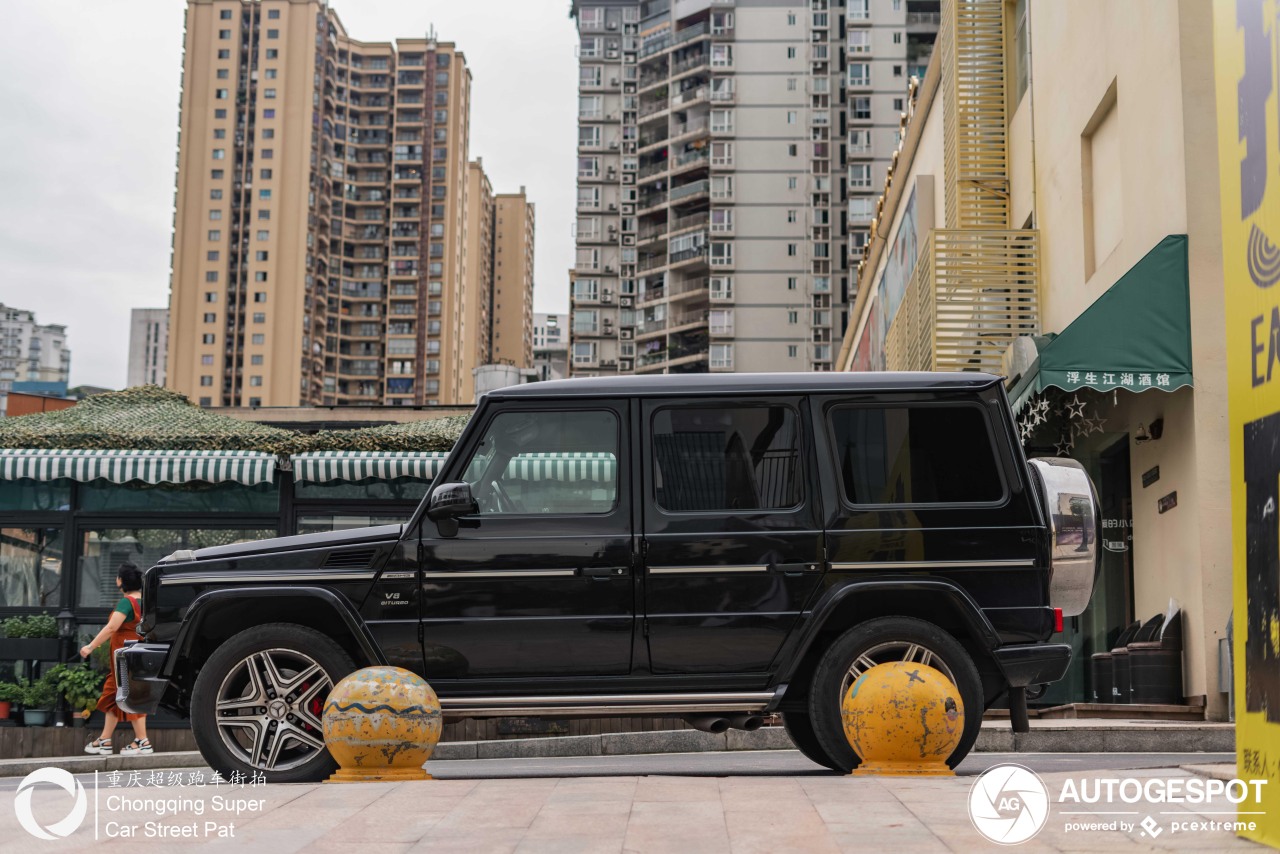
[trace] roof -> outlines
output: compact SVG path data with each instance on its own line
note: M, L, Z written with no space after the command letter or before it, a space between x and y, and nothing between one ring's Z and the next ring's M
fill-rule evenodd
M509 387L490 392L487 396L494 399L504 398L571 396L629 396L743 394L791 394L825 392L851 392L925 390L977 390L1001 381L995 375L977 372L810 372L806 373L760 373L672 374L579 378L549 381Z

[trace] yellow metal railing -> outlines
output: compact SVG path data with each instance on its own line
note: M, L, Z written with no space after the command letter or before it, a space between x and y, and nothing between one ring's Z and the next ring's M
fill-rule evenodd
M1039 333L1039 232L1034 230L984 229L947 230L932 230L924 246L885 341L886 367L890 370L971 370L999 372L1002 354L1015 337Z

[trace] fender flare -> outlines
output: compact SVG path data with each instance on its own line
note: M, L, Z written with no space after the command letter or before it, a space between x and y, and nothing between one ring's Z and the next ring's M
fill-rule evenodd
M332 612L353 636L360 651L367 660L379 665L386 665L387 661L372 634L349 601L328 589L319 587L278 586L274 587L245 587L223 588L206 592L195 598L188 608L163 667L162 676L172 677L178 663L186 658L203 622L214 606L237 600L258 600L269 598L313 599Z
M990 621L970 595L963 589L947 581L930 578L886 578L882 577L852 581L828 590L809 612L792 649L783 658L783 666L779 669L775 682L779 684L789 683L836 609L853 597L883 591L898 593L905 591L943 595L964 622L971 638L989 652L1001 644L1000 638Z

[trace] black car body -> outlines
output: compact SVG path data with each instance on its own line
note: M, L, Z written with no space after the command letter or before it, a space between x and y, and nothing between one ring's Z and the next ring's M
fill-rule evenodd
M216 769L267 772L269 780L313 779L331 767L319 737L319 706L327 689L351 669L376 664L398 665L423 675L438 693L446 717L678 714L706 727L755 725L761 713L781 711L799 748L825 766L848 769L858 762L839 730L839 697L866 663L905 658L937 666L959 686L971 723L952 764L968 753L984 710L1010 689L1061 679L1071 648L1048 642L1062 613L1079 614L1088 602L1097 568L1097 501L1087 477L1071 460L1025 460L999 377L982 374L832 373L634 377L547 382L487 394L421 506L405 524L252 542L171 555L145 574L141 641L118 655L121 706L146 713L161 704L191 715L201 749Z

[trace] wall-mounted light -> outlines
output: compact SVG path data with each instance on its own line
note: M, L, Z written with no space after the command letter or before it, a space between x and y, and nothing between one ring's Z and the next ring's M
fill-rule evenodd
M1159 417L1151 422L1149 431L1144 424L1140 423L1134 435L1134 440L1135 444L1143 444L1147 442L1159 440L1162 436L1163 430L1163 418Z

